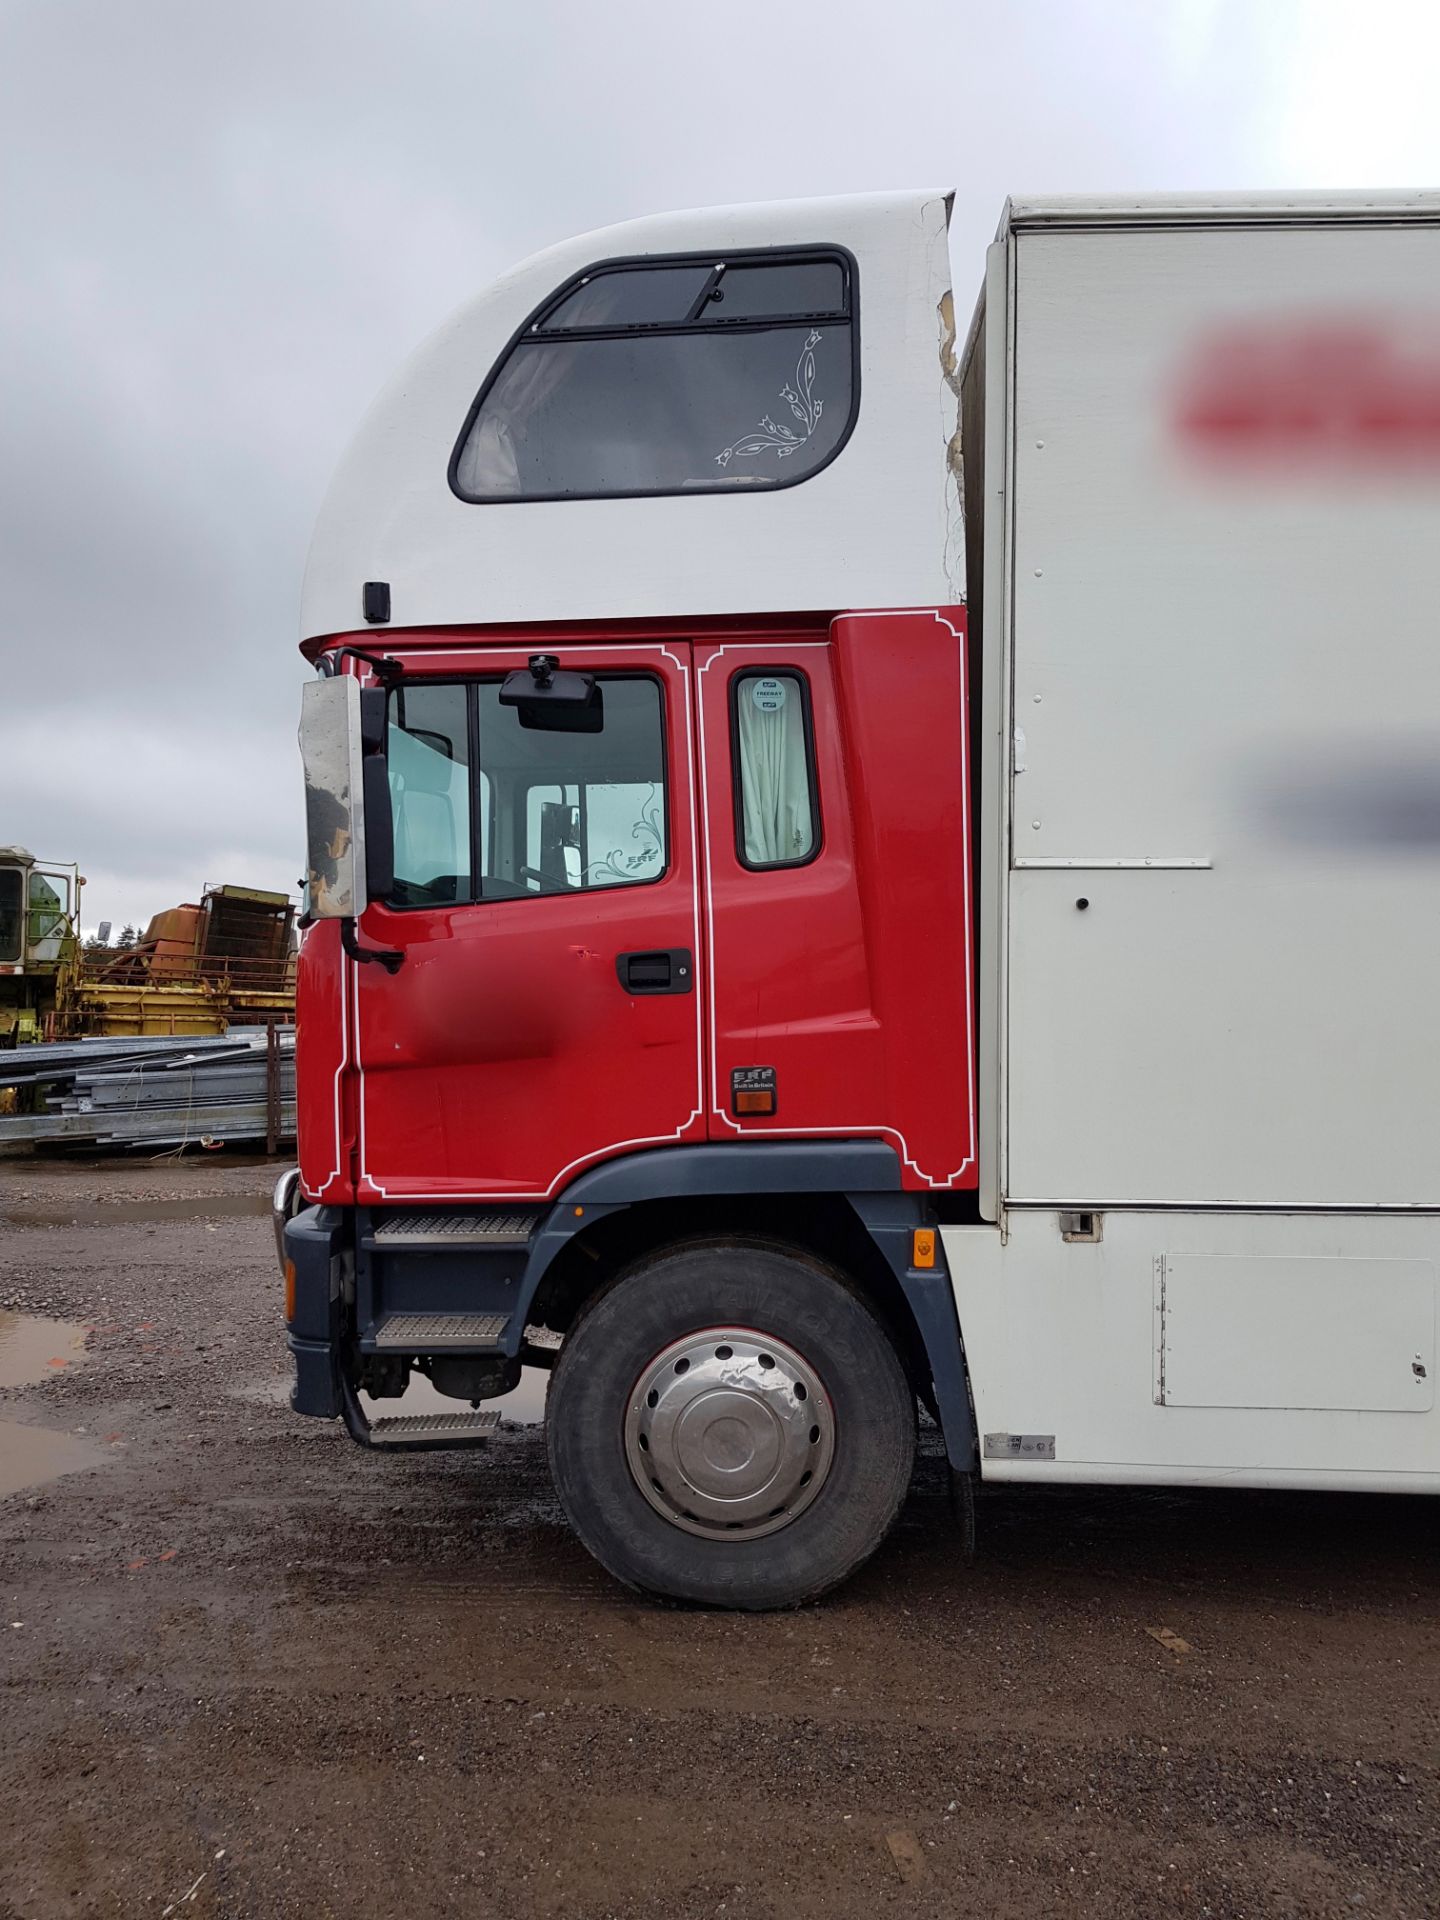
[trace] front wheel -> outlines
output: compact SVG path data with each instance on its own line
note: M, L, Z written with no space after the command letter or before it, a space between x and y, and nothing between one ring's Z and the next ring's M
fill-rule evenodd
M686 1246L652 1257L621 1276L585 1307L563 1343L548 1394L547 1433L552 1473L570 1521L585 1545L612 1574L635 1589L671 1598L747 1610L791 1606L815 1599L857 1570L886 1536L908 1489L915 1447L915 1400L889 1337L864 1301L838 1274L800 1252L736 1240Z

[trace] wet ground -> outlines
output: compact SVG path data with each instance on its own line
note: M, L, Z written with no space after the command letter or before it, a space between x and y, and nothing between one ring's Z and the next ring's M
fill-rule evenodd
M1440 1506L1393 1498L1118 1493L985 1494L977 1568L958 1564L937 1462L923 1459L898 1533L859 1579L816 1610L758 1618L649 1608L614 1587L571 1538L554 1503L538 1429L515 1428L484 1453L376 1458L285 1406L278 1279L264 1206L272 1169L212 1160L103 1166L0 1163L0 1538L0 1916L477 1916L879 1920L879 1916L1425 1916L1440 1908Z

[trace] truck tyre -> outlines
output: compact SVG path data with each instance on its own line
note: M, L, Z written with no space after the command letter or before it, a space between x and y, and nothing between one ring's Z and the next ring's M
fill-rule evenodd
M796 1606L817 1598L859 1568L887 1535L908 1489L915 1447L915 1401L895 1348L867 1303L841 1275L800 1251L737 1238L672 1248L629 1269L587 1303L562 1344L548 1394L547 1441L554 1482L575 1532L608 1572L634 1589L669 1599L751 1610Z

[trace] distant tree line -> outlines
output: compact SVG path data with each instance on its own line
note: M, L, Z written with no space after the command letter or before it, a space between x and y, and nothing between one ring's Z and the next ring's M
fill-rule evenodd
M84 942L85 952L120 950L131 950L138 944L139 935L135 926L127 923L111 944L105 945L93 934Z

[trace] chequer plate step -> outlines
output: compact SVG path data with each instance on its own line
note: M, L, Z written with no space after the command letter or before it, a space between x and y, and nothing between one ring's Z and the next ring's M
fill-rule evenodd
M539 1218L538 1213L506 1209L487 1214L422 1212L392 1215L373 1230L368 1241L376 1249L430 1247L443 1249L473 1247L525 1247Z
M370 1424L371 1443L378 1446L421 1440L444 1440L459 1444L482 1441L490 1437L499 1424L499 1413L492 1410L479 1410L393 1416L377 1419Z
M440 1352L473 1352L493 1350L501 1341L508 1323L508 1316L496 1313L389 1313L380 1320L370 1340L361 1343L367 1350L378 1352L425 1354Z

